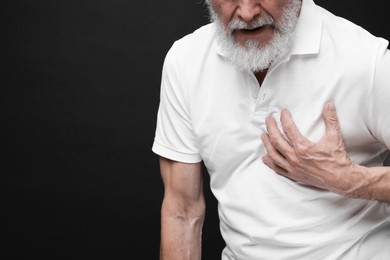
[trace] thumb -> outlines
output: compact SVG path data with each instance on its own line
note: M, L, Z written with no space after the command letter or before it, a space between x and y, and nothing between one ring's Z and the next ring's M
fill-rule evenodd
M329 136L338 138L341 134L341 132L338 118L335 106L332 102L327 102L324 107L323 114L323 118L325 123L326 131L327 135Z

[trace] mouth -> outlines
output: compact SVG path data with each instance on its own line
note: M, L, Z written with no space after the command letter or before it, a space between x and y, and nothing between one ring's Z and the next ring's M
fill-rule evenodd
M241 29L242 31L250 33L251 32L255 32L259 30L262 30L260 29L264 26L260 26L262 27L259 27L251 29Z
M244 37L257 37L262 34L266 31L270 29L271 29L272 31L273 27L272 25L265 25L261 26L254 28L237 29L233 31L233 35L240 35Z
M232 34L231 34L235 42L243 46L247 46L248 41L253 41L260 46L264 46L269 43L273 36L275 31L275 26L274 26L270 24L265 24L267 25L263 25L256 27L245 27L238 29L233 30Z
M272 25L265 25L261 26L254 28L237 29L235 31L239 33L247 35L256 34L266 29L267 28L272 28Z

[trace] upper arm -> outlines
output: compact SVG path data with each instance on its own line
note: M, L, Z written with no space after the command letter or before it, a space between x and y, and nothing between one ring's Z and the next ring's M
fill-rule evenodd
M204 212L204 199L203 188L202 165L201 163L184 163L175 161L160 157L160 166L161 174L164 185L164 200L165 206L171 210L179 211L185 214L189 211L194 212L195 210L198 214Z
M165 58L163 67L160 94L160 101L157 116L157 122L154 142L152 149L155 153L163 157L182 162L191 163L197 163L202 160L198 146L191 116L191 111L189 91L187 88L186 80L181 78L182 74L180 65L178 61L181 53L177 51L174 44Z

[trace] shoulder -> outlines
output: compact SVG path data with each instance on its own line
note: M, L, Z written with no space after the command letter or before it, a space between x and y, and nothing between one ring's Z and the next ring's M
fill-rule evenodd
M342 17L336 15L320 7L319 7L321 14L323 18L323 35L328 36L328 39L332 41L340 48L346 48L342 50L349 52L366 50L371 54L376 54L379 48L387 47L388 41L380 37L374 35L366 29L356 23Z
M199 28L193 32L175 41L172 45L167 54L167 57L171 60L181 63L183 63L179 65L189 64L187 63L193 63L197 60L201 59L208 55L209 52L213 50L213 44L215 39L214 30L214 24L210 23Z
M323 23L322 24L322 33L320 55L325 59L333 60L335 67L341 69L349 75L360 77L363 75L365 79L372 81L375 73L377 60L379 54L385 52L388 47L388 40L376 36L361 26L351 21L339 16L333 14L324 9L320 8Z
M214 24L208 24L203 26L191 33L175 41L169 50L165 58L164 65L164 70L168 73L174 73L179 81L183 84L188 84L201 75L205 68L205 64L211 64L214 62L209 62L219 57L215 49L215 33Z
M210 58L210 52L213 52L214 34L214 24L209 24L199 28L193 32L175 41L167 52L164 62L163 69L163 80L167 79L162 82L169 82L172 87L183 89L189 89L188 85L201 73L204 68L205 61Z
M214 26L213 22L203 26L197 29L191 33L184 36L176 41L175 42L176 46L177 45L188 47L195 47L199 44L203 44L208 41L213 39L214 37Z

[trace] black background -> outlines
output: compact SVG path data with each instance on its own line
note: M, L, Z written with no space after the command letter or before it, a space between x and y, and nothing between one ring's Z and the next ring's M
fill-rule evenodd
M167 0L158 1L92 0L33 0L15 0L1 3L1 46L2 133L1 213L1 259L98 259L158 259L160 206L163 192L156 155L151 152L158 106L161 68L165 54L174 41L208 22L206 9L201 1ZM360 0L337 1L321 0L316 3L367 28L375 35L390 39L386 1L369 2ZM223 244L219 231L215 200L208 188L208 176L205 172L206 197L208 206L203 239L203 259L212 260L219 259Z

